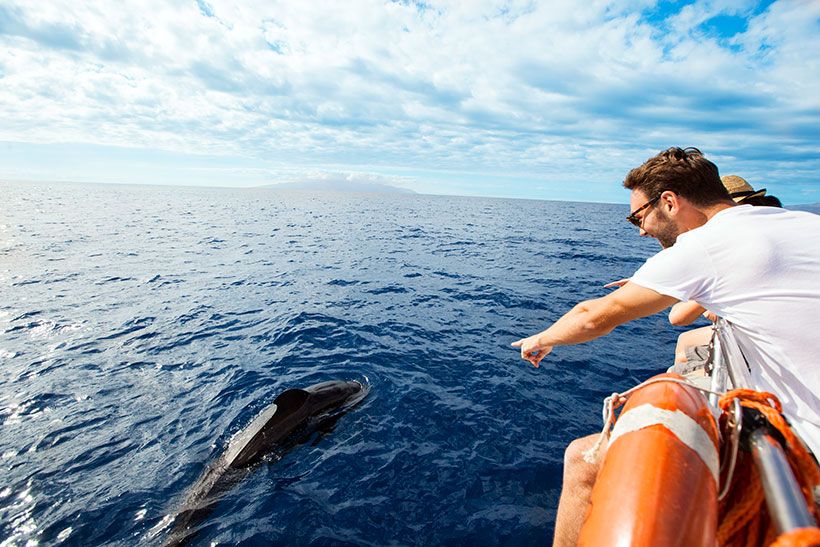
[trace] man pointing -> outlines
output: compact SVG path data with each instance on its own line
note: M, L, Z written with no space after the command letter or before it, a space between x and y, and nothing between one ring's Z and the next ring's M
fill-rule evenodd
M662 311L677 302L693 300L732 323L738 343L751 368L752 388L775 393L783 404L784 414L815 455L820 454L820 385L820 273L820 217L809 213L734 204L721 182L717 167L694 148L669 148L628 173L623 185L631 191L629 221L639 229L640 235L657 238L664 250L649 259L623 287L601 298L580 303L544 331L512 343L521 349L521 357L537 366L556 346L583 343L604 335L623 323ZM573 441L566 453L563 489L556 521L556 545L575 544L597 468L581 461L579 453L595 441L593 436Z

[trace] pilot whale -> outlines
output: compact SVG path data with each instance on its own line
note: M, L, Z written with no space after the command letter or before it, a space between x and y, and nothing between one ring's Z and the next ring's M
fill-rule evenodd
M369 384L356 381L327 381L301 389L288 389L276 397L272 404L262 410L247 426L232 437L226 449L214 462L207 466L204 472L189 490L180 509L173 518L173 526L166 545L182 545L196 534L195 526L209 514L224 493L242 479L253 466L274 450L280 454L296 444L300 433L304 434L329 421L333 421L362 400L369 391Z

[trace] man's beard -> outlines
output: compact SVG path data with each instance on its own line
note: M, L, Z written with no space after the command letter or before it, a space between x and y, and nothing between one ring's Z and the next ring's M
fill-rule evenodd
M654 236L664 249L668 248L674 245L678 236L681 232L677 223L667 216L667 214L660 208L657 213L660 218L662 219Z

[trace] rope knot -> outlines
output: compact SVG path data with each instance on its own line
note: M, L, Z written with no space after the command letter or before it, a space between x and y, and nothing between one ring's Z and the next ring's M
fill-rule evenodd
M603 428L595 444L588 450L583 452L583 458L587 463L594 464L598 462L600 450L607 444L610 436L612 426L615 420L614 410L626 403L627 398L616 392L614 392L604 399L602 411L603 415Z
M748 403L755 403L772 408L779 413L782 412L782 406L777 396L769 392L757 391L749 389L735 389L728 392L719 399L718 404L721 410L727 411L735 399L739 399L742 406L751 407L757 407L757 405Z

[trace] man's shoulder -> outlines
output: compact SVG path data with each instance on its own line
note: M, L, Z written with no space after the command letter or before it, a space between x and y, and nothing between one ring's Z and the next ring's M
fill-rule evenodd
M692 240L698 240L703 248L730 244L734 244L754 234L759 237L797 237L813 235L820 229L820 216L802 211L795 211L775 207L743 205L722 210L703 225L683 234L679 241L688 243Z
M749 222L771 222L775 221L780 222L788 221L801 222L820 224L820 215L815 214L810 212L770 206L739 205L719 212L708 222L703 226L704 228L715 227L726 224Z

